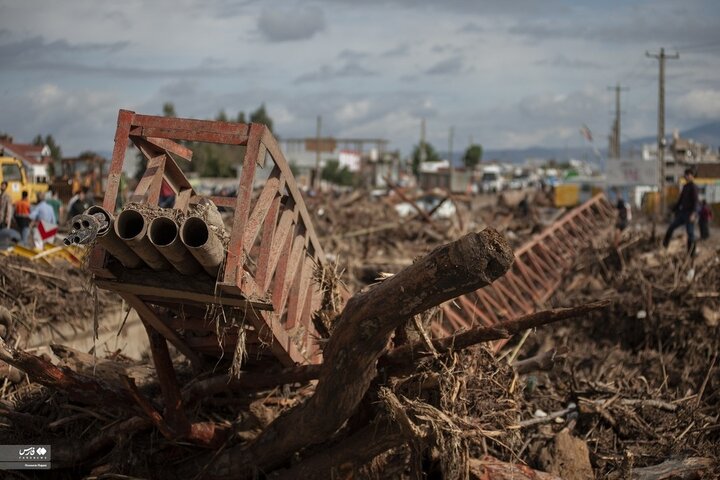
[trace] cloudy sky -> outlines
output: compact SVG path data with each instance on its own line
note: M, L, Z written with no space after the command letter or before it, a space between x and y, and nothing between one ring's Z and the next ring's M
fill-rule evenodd
M265 102L281 137L314 135L316 115L322 115L324 132L339 136L383 137L405 152L418 140L421 118L426 118L428 139L445 151L449 127L454 125L456 150L466 146L471 137L488 148L582 145L579 127L587 123L602 148L611 124L615 97L606 87L619 82L631 89L623 94L623 138L655 134L657 105L657 61L645 57L646 50L656 51L662 46L681 57L667 63L667 130L688 128L720 118L720 2L713 0L582 1L490 0L362 0L255 1L251 0L62 0L0 0L0 130L14 135L17 141L29 141L36 133L53 134L68 155L87 149L110 151L118 108L127 108L143 113L160 114L163 102L173 101L180 116L209 119L222 109L232 116Z

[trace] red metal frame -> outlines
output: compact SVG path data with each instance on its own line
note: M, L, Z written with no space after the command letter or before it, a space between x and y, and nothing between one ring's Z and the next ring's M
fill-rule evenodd
M581 248L587 245L600 231L608 226L614 217L614 210L603 194L599 194L573 210L518 249L515 253L515 260L510 270L502 277L489 286L442 305L444 320L433 325L434 334L440 336L461 328L466 329L477 325L477 318L487 326L514 319L542 308L558 287ZM505 342L496 343L496 348L501 347Z
M321 353L315 341L317 335L311 317L320 304L321 298L319 287L313 278L314 265L325 266L325 256L294 178L276 140L265 125L245 124L141 115L120 109L103 207L109 211L115 211L121 173L127 148L132 142L148 161L147 168L129 201L157 205L164 179L177 194L174 208L184 211L201 200L175 161L174 156L191 162L193 151L176 141L208 142L246 147L236 197L209 197L216 205L233 209L234 213L223 275L217 283L190 288L181 276L174 282L153 272L136 275L109 267L107 254L98 246L91 259L90 267L99 277L98 286L118 292L136 309L147 326L161 334L195 364L202 364L201 353L220 355L234 348L233 343L217 341L216 349L211 342L199 342L187 334L190 330L177 328L178 311L186 306L214 304L242 308L249 325L248 336L251 356L263 354L262 344L285 366L321 362ZM256 199L253 194L258 168L263 168L269 160L271 173Z

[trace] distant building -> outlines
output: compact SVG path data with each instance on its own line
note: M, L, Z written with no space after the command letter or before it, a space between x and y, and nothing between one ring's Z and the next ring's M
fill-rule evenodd
M675 184L679 182L683 175L685 169L689 167L697 168L700 164L712 164L720 162L720 159L717 151L710 147L690 139L680 137L679 133L676 129L673 133L672 142L666 148L664 153L665 169L665 181L669 184ZM657 145L653 144L643 145L642 154L643 159L649 161L657 161Z
M4 136L0 138L0 150L2 150L2 155L16 158L22 161L27 173L29 181L33 183L48 183L50 174L50 167L53 162L51 155L50 148L46 145L39 145L14 143L13 138L9 136Z
M314 137L305 138L282 138L278 140L286 159L295 172L298 183L305 186L309 186L316 166L318 149L320 153L320 170L331 160L337 161L362 177L367 186L380 186L384 185L383 177L392 171L392 167L397 161L397 156L387 151L388 140L373 138L345 138L323 137L319 139Z

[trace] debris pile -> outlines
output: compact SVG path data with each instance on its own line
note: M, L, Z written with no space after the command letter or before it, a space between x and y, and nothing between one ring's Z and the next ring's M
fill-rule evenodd
M672 458L669 468L684 468L679 460L695 457L718 460L720 456L720 370L717 357L720 344L718 321L720 281L720 262L717 251L708 245L694 261L686 255L679 241L666 253L646 233L636 233L620 247L619 254L606 247L589 249L553 300L561 305L576 305L603 298L613 299L613 308L607 312L593 314L585 320L543 330L529 337L522 349L528 356L560 348L566 353L552 371L535 373L525 378L524 429L529 447L522 458L538 468L548 470L552 463L546 454L559 440L557 431L581 441L588 454L597 478L629 478L633 469L659 464Z

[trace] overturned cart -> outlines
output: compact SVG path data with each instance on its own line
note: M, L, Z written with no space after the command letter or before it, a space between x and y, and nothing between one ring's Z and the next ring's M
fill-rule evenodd
M314 273L325 267L325 257L290 169L270 131L264 125L168 118L142 115L120 110L107 189L102 207L93 207L75 219L67 243L95 243L88 266L96 276L98 287L116 292L138 312L148 332L153 358L164 397L166 420L179 435L201 441L212 441L212 427L191 426L185 421L177 378L168 350L168 341L188 359L197 373L215 367L220 359L231 359L236 370L242 360L243 371L269 371L277 367L320 363L321 357L311 313L319 309L322 293ZM240 146L242 169L235 196L198 196L175 160L192 161L192 152L181 141L217 143ZM119 183L126 151L131 141L147 160L147 168L128 204L116 217ZM175 195L173 208L159 208L164 183ZM226 229L217 208L232 211L231 223ZM265 181L259 195L253 196L255 182Z

